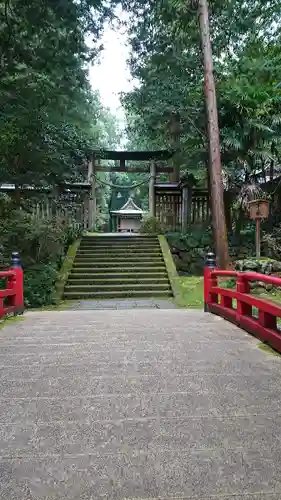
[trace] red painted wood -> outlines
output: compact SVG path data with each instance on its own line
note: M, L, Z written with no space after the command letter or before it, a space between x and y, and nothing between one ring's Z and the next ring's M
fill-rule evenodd
M9 313L15 313L22 312L24 307L23 286L23 271L21 267L16 267L11 270L5 271L0 271L0 279L6 279L6 289L0 289L0 320Z
M237 271L226 270L222 270L216 269L217 270L213 270L212 275L218 277L237 277L238 273Z
M14 275L14 271L8 270L6 271L0 271L0 279L5 278L12 278Z
M281 306L270 301L253 296L250 292L250 281L259 281L281 287L281 278L252 272L241 272L222 270L217 270L208 269L204 274L204 299L207 304L209 311L235 323L261 340L268 343L281 353L281 330L278 329L277 323L277 319L281 317ZM219 287L216 280L221 277L228 278L236 277L236 290ZM258 314L253 315L253 308L257 308ZM234 307L234 300L236 300L236 307Z
M212 268L206 267L204 269L204 302L205 304L209 302L210 300L209 294L210 284L210 279L211 273L213 270Z

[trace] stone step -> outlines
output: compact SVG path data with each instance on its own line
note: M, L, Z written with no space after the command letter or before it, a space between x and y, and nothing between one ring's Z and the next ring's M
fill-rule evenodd
M105 246L94 245L92 246L80 246L78 251L81 252L91 252L94 250L98 252L132 252L136 250L138 250L142 252L148 252L158 250L159 252L160 248L159 245L152 245L143 247L139 245L132 245L124 247L120 246L113 247L109 245Z
M143 251L143 252L148 251L160 250L160 246L158 245L145 245L147 246L135 245L122 246L118 245L114 246L108 245L107 246L91 245L83 246L85 245L81 246L80 246L78 251L81 251L85 252L94 250L103 252L104 250L105 252L109 251L113 252L118 251L133 251L136 249Z
M165 265L163 261L159 259L157 262L147 261L148 260L142 261L138 260L137 262L124 262L124 259L117 262L107 261L107 260L100 262L92 262L88 263L82 262L74 262L72 272L77 269L79 269L79 272L86 272L90 270L93 272L93 269L107 269L107 270L111 269L119 271L119 270L124 268L124 264L128 270L128 268L132 269L139 268L145 269L150 268L158 269L161 268L165 270Z
M130 239L116 239L118 238L109 239L101 238L103 239L96 238L92 238L94 239L82 239L81 242L82 245L86 244L87 245L104 246L109 245L116 246L121 245L119 246L136 245L144 245L159 244L159 243L157 238L153 239L142 239L138 238Z
M84 261L78 262L74 262L72 270L80 269L80 273L82 268L85 273L85 269L89 270L93 273L97 269L102 268L106 268L111 271L110 269L116 269L118 272L125 265L133 270L136 267L150 267L158 268L162 266L162 262L160 259L156 261L151 260L142 262L141 260L133 262L124 262L124 260L114 261L103 260L86 262ZM165 265L161 268L165 270Z
M72 270L67 283L64 294L64 299L111 298L122 298L131 297L140 298L163 297L167 298L173 295L159 243L157 237L84 237L81 243L75 258Z
M147 261L154 260L152 261L158 260L162 261L162 255L158 254L137 254L127 255L125 252L124 254L120 254L109 256L102 254L96 256L92 255L86 256L78 256L75 258L75 262L79 262L83 261L87 262L100 261L116 262L120 261L124 262L130 262Z
M137 248L129 249L123 249L117 248L113 250L111 249L101 249L97 248L87 249L86 250L82 249L77 251L76 256L86 256L86 257L90 255L103 255L111 257L115 255L127 256L128 255L129 256L133 255L137 253L143 255L143 256L151 254L155 254L163 256L160 248L147 249L143 250L141 248L135 247Z
M169 280L167 276L162 275L153 277L144 277L144 278L137 276L134 277L130 276L126 276L122 275L118 277L110 275L106 278L103 274L102 276L93 278L87 276L76 278L78 277L71 276L68 282L68 287L76 286L103 285L131 285L140 284L149 285L151 284L156 285L158 284L170 286Z
M158 237L152 234L140 234L118 233L114 233L112 234L84 234L82 237L83 240L88 240L86 239L93 240L145 240L149 239L154 240Z
M140 283L132 284L106 284L97 285L93 284L87 285L66 285L65 292L73 291L74 292L85 292L108 291L142 290L150 290L161 291L170 290L170 285L168 281L168 284L164 283L154 284L149 283L149 284Z
M142 247L141 245L127 246L113 246L109 245L103 246L93 245L91 246L80 246L78 250L81 251L90 251L94 250L102 252L105 251L109 251L114 252L118 251L120 252L133 251L137 249L142 252L160 250L160 246L158 245L153 245Z
M156 267L158 268L162 266L163 262L159 259L155 260L151 259L148 261L146 260L142 261L141 259L133 261L128 262L124 262L124 259L116 260L111 260L103 259L105 260L75 261L72 268L73 269L89 269L102 268L121 269L124 265L133 269L136 267ZM165 268L164 264L163 266L164 270Z
M151 236L149 237L134 236L128 237L117 236L115 237L91 237L83 236L81 240L83 242L87 241L88 242L92 242L94 241L101 244L104 242L108 242L109 241L113 242L128 243L134 243L138 241L145 242L153 242L158 241L158 237Z
M171 290L159 291L151 290L149 289L144 291L142 290L133 290L113 291L93 292L81 293L74 291L65 292L64 297L66 300L91 299L105 299L110 298L114 299L123 298L153 298L157 299L164 298L169 298L173 296L172 292Z
M139 259L146 260L155 259L162 259L162 255L158 252L146 254L137 251L133 253L122 252L124 253L111 253L113 254L97 253L81 254L76 255L75 262L88 261L98 261L102 260L115 261L119 260L126 261L135 261Z
M73 279L77 280L81 279L93 279L91 280L99 279L122 279L133 278L142 279L151 278L151 279L167 277L167 274L165 268L161 268L159 271L152 269L151 271L143 270L135 271L134 268L127 270L122 269L118 270L105 268L100 269L85 273L80 271L79 269L70 275L69 282Z

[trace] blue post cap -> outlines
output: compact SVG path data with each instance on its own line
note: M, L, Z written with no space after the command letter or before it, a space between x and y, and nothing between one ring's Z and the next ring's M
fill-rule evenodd
M18 252L12 252L12 256L11 261L12 267L21 267L21 264L19 254Z
M208 252L206 256L205 263L205 267L214 268L216 268L216 258L214 253L212 252Z

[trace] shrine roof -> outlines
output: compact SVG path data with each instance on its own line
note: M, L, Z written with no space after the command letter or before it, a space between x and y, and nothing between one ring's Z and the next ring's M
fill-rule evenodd
M141 208L137 206L131 197L130 197L124 205L118 210L111 211L111 213L123 215L129 215L127 214L136 215L140 215L144 213L144 212Z

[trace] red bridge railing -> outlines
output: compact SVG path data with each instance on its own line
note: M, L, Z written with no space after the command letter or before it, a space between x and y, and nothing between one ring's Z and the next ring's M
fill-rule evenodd
M242 272L218 270L216 267L214 255L210 253L207 257L206 265L204 271L204 308L206 312L210 312L218 315L234 323L252 334L281 353L281 329L277 328L281 317L281 305L276 304L268 300L253 296L250 289L250 282L255 281L261 282L272 285L276 287L281 287L281 278L253 272ZM219 285L219 280L223 278L234 278L236 281L236 289L225 288Z
M12 264L10 269L6 271L0 271L0 320L8 314L14 314L14 315L22 313L24 309L23 282L23 271L20 262L19 256L16 252L12 254Z

